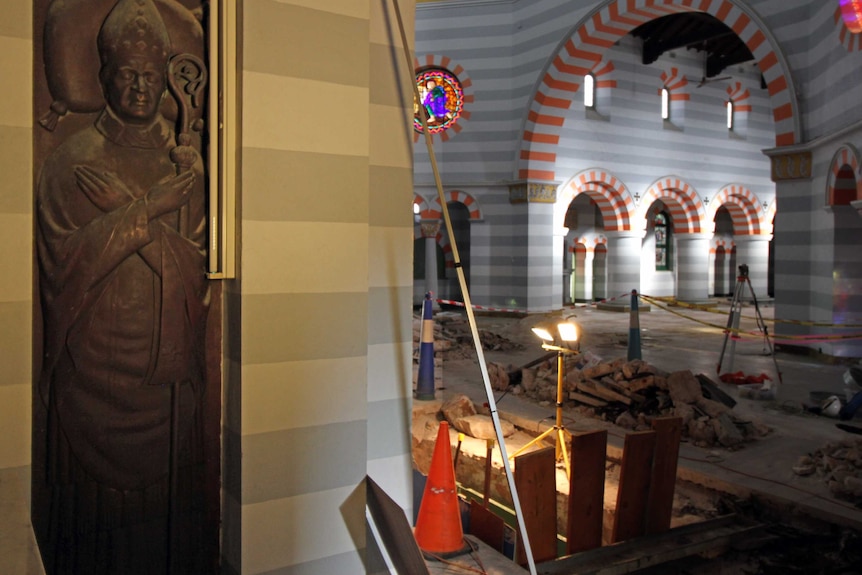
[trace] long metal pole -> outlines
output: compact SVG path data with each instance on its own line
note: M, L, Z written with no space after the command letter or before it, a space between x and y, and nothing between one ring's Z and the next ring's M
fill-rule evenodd
M445 198L433 148L433 144L424 107L421 103L420 96L413 74L413 61L411 57L398 1L392 0L398 24L415 100L418 104L419 114L434 176L445 225L449 236L453 258L476 351L497 440L500 447L503 463L519 527L520 534L531 575L537 575L536 568L513 475L508 460L504 438L476 323L474 314Z

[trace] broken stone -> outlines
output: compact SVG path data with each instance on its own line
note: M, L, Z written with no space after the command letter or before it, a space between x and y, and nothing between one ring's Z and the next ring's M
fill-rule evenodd
M684 370L671 373L668 377L667 381L668 389L674 404L678 405L683 403L694 404L703 397L700 383L690 370Z
M697 407L701 409L705 413L711 417L717 418L725 414L729 411L728 407L722 403L701 397L696 403Z
M453 424L458 430L472 437L479 439L496 439L496 433L492 418L488 416L478 414L461 418ZM504 420L500 420L501 431L504 437L509 437L515 433L515 426L510 422Z
M536 389L537 383L536 374L535 370L529 369L522 369L521 385L525 391L532 391Z
M443 404L441 411L448 422L454 426L456 421L462 418L477 414L473 401L467 396L463 394L453 396Z
M722 446L729 447L734 447L744 442L744 437L730 417L725 412L718 417L711 420L715 428L717 439Z
M633 430L637 427L638 423L637 419L633 415L627 411L625 411L619 415L614 422L614 424L620 427Z

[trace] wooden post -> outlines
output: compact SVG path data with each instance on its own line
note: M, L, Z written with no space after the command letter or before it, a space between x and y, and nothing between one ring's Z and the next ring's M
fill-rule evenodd
M515 458L515 481L518 491L521 495L523 519L532 548L534 560L540 562L555 559L557 555L556 504L556 457L554 448L550 447L520 455ZM526 563L523 548L519 539L516 551L515 562L521 565Z
M670 529L677 470L680 441L682 432L682 419L678 417L664 417L654 419L652 425L656 433L656 445L651 483L649 493L646 526L646 534L660 533Z
M567 540L566 553L571 554L599 547L602 543L605 470L607 442L607 430L598 430L590 432L574 434L571 441L571 469L566 536Z
M646 517L656 439L656 431L630 432L625 438L612 537L612 543L643 535L645 531Z

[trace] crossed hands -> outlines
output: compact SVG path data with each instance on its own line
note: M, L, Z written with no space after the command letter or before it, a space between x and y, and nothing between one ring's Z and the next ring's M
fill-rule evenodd
M76 166L74 172L78 186L91 202L103 212L107 213L127 205L137 199L123 181L113 172L99 172L87 166ZM145 195L148 218L152 220L180 208L188 202L195 182L195 173L190 169L179 174L166 177L150 188Z

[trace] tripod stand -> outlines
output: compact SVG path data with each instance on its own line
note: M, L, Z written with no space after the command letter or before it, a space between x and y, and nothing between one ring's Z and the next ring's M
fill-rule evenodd
M742 304L742 296L746 284L750 292L755 311L756 322L759 330L764 336L764 354L768 348L768 354L772 357L778 379L781 383L781 373L778 367L773 347L769 338L768 329L763 319L749 276L749 267L745 264L739 265L739 271L725 331L725 335L717 366L717 374L721 374L722 364L729 337L731 341L728 371L732 371L736 342L738 335ZM771 391L771 384L764 382L761 391Z
M563 383L565 378L564 373L564 363L565 355L579 353L578 351L552 345L542 344L543 349L557 351L557 376L555 425L543 432L512 454L512 459L532 446L541 442L551 434L555 434L555 444L556 462L563 461L567 476L571 478L571 470L569 456L566 447L566 439L571 439L572 435L564 426L562 409L564 397Z

